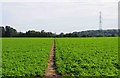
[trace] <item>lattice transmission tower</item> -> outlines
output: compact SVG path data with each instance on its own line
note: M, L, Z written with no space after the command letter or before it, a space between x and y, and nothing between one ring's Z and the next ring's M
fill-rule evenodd
M102 12L100 10L99 15L100 13L99 20L99 30L102 30Z

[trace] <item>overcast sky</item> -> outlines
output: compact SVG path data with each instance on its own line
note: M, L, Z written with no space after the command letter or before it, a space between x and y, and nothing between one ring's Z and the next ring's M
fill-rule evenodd
M0 23L3 25L9 25L20 31L24 32L28 30L37 30L41 31L42 30L54 32L58 33L63 32L65 33L70 32L88 30L95 30L99 29L99 11L103 12L102 13L102 28L105 29L117 29L118 27L118 0L56 0L47 0L45 1L41 0L38 2L37 2L38 0L30 0L29 2L26 0L26 2L5 2L0 4L0 16L1 14L2 18L0 18Z

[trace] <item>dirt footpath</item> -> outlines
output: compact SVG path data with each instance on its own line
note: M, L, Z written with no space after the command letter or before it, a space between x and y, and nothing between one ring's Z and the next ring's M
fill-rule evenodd
M54 56L55 53L54 52L55 44L55 40L52 45L51 51L50 52L50 56L48 62L48 66L45 73L45 78L60 78L60 77L57 73L55 69L54 61L55 63Z

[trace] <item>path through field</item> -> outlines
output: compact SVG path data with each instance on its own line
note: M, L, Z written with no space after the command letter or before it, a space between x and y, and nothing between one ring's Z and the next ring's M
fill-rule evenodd
M45 78L60 78L60 77L56 72L54 62L54 52L55 44L55 40L54 40L50 53L49 61L48 62L48 66L45 73Z

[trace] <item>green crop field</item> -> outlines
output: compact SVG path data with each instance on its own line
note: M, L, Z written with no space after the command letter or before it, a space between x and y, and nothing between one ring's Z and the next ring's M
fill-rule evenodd
M44 39L30 38L12 38L8 39L10 38L5 39L7 38L3 39L2 40L3 43L2 48L3 46L2 51L3 49L2 56L2 60L3 58L2 65L2 72L3 76L34 76L38 75L43 76L45 72L45 70L47 67L48 61L50 50L53 40L54 39L46 39L42 38Z
M116 37L100 37L96 38L55 38L55 66L57 73L63 76L104 76L102 75L109 76L117 76L118 74L119 67L118 64L118 38ZM34 76L38 75L43 76L47 67L50 51L52 44L54 40L53 38L3 38L2 41L2 73L3 77L6 76Z
M55 50L56 58L55 56L57 72L62 75L67 76L105 76L117 76L118 74L118 40L117 36L116 38L109 37L111 38L104 37L106 38L80 38L60 39L56 39L56 46Z

